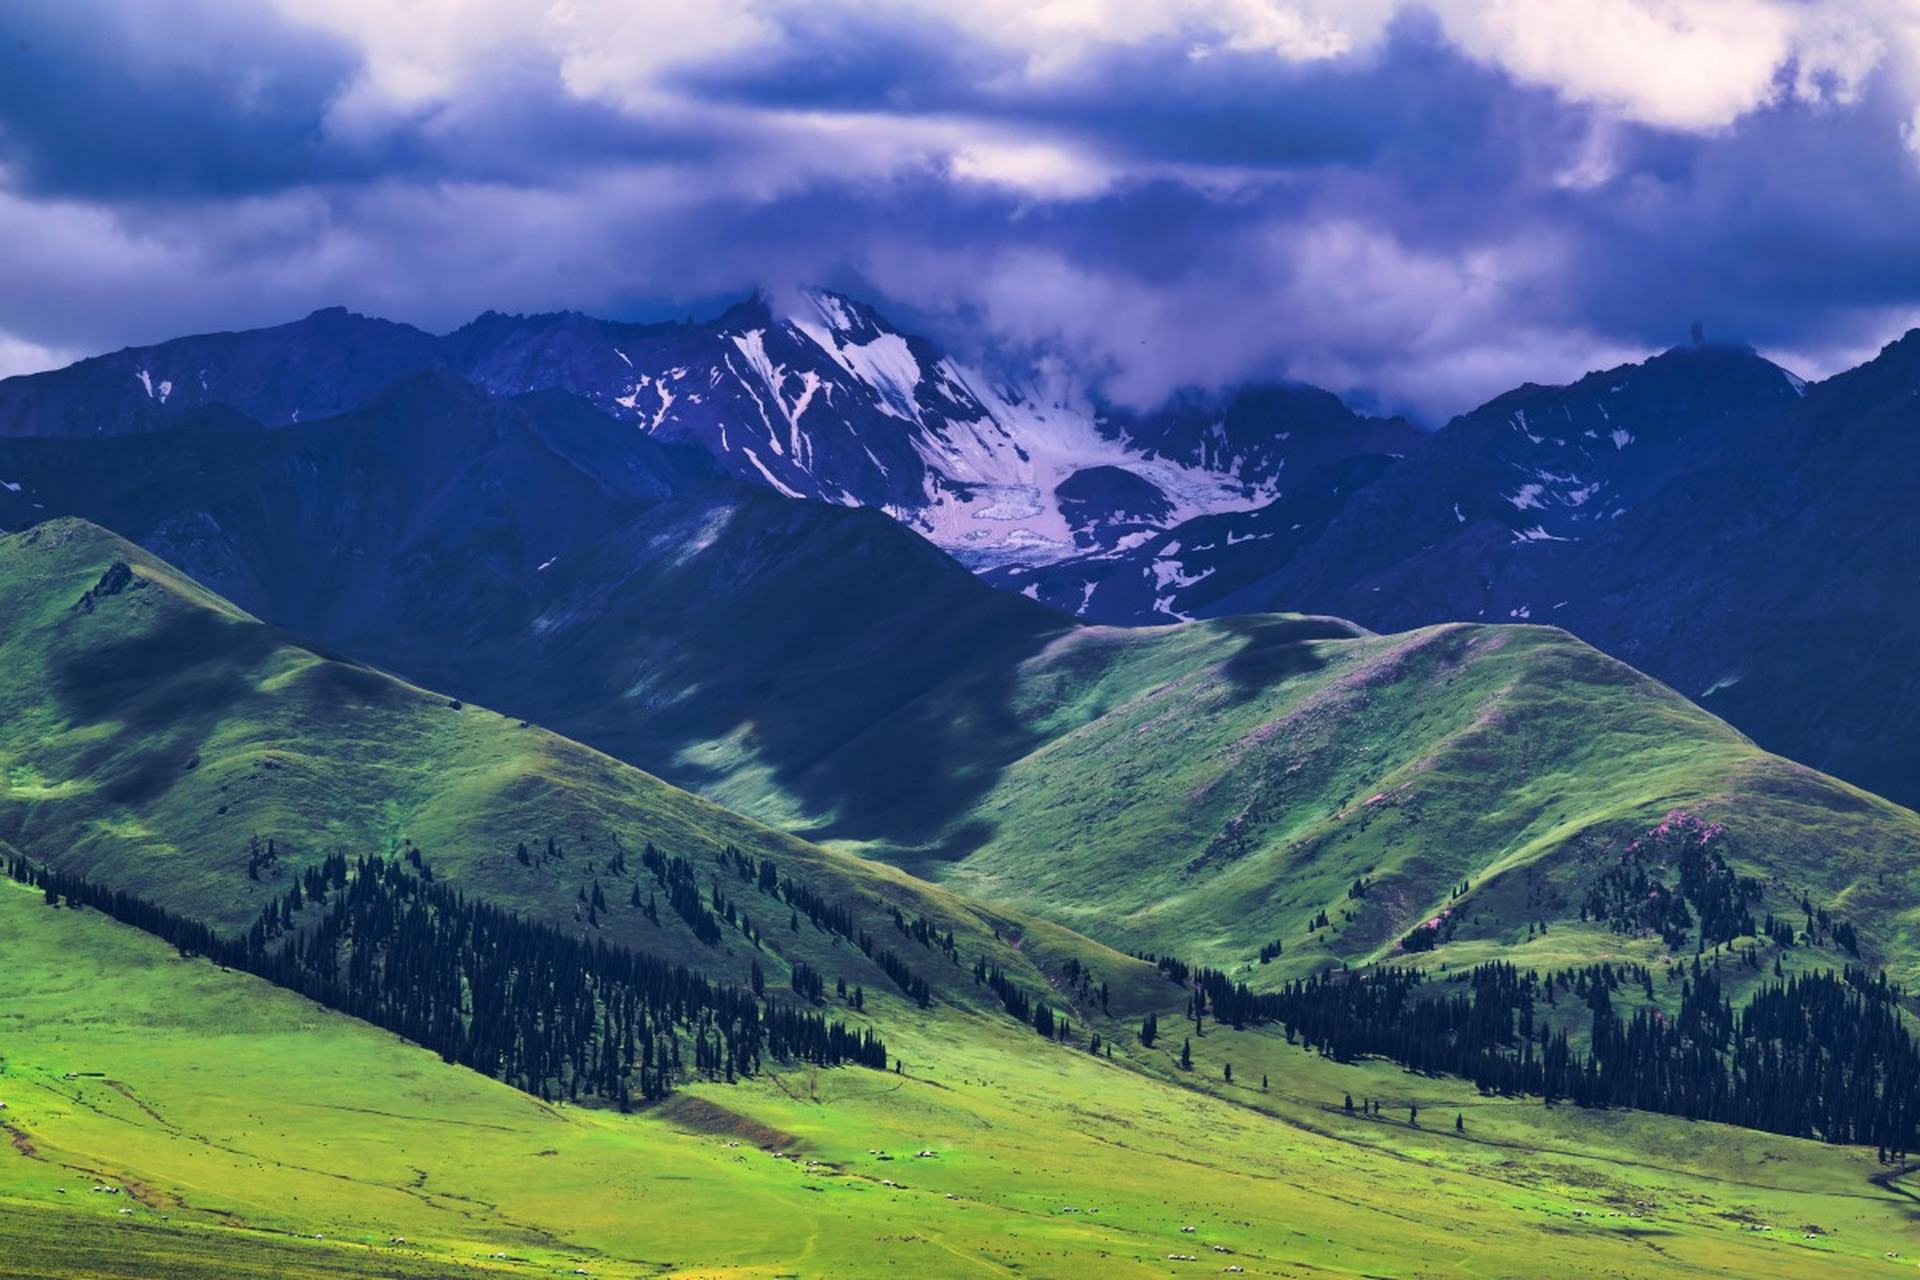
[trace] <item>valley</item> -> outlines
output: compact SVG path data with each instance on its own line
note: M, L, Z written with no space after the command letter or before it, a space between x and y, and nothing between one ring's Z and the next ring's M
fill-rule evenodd
M1415 1070L1284 1021L1233 1018L1186 973L1124 952L1169 952L1277 996L1297 977L1376 965L1464 970L1491 960L1585 985L1606 964L1618 1011L1681 1016L1688 956L1645 930L1585 917L1611 861L1590 854L1683 803L1726 820L1739 872L1757 876L1744 931L1682 933L1731 999L1748 1002L1774 977L1835 971L1858 957L1908 982L1912 814L1765 755L1672 693L1551 629L1455 627L1379 638L1332 619L1275 617L1147 630L1056 629L1005 685L995 741L1028 744L962 794L978 798L934 843L889 852L943 886L781 834L526 723L303 646L104 530L63 520L0 540L8 610L4 824L7 856L151 901L238 938L258 918L304 942L360 877L430 881L597 946L631 947L825 1016L881 1036L894 1069L763 1059L728 1084L703 1015L655 1028L677 1057L669 1088L632 1112L564 1054L517 1091L258 979L108 921L77 892L0 882L9 974L3 1098L14 1151L0 1227L47 1276L113 1275L133 1257L185 1274L588 1274L971 1273L1156 1274L1189 1256L1259 1274L1538 1274L1712 1274L1791 1263L1810 1275L1897 1263L1908 1227L1897 1156L1640 1111L1594 1110ZM1601 1052L1584 1000L1561 999L1529 1034L1495 1033L1499 1062L1565 1034L1575 1054ZM640 848L688 859L699 893L684 911L639 906L670 888ZM1791 940L1739 937L1811 894L1822 910ZM1424 953L1403 941L1439 903L1463 918ZM347 951L388 969L403 949L355 925ZM779 776L707 753L723 788ZM1487 777L1511 777L1515 800L1489 811ZM312 906L273 908L285 886L306 882ZM968 706L965 683L927 695L947 709ZM805 973L848 995L805 995ZM1845 861L1810 842L1846 839ZM1379 1194L1415 1178L1416 1197Z
M917 1274L1165 1275L1170 1266L1271 1276L1390 1274L1720 1275L1788 1270L1811 1276L1899 1275L1911 1247L1910 1204L1898 1182L1882 1188L1871 1153L1631 1112L1594 1112L1482 1097L1469 1085L1373 1063L1343 1066L1260 1032L1210 1031L1190 1075L1128 1047L1135 1070L964 1017L888 1027L906 1059L902 1074L779 1069L738 1085L695 1083L641 1115L540 1102L256 980L188 958L88 911L47 910L37 895L0 882L0 948L9 978L0 1089L13 1148L0 1189L0 1237L16 1276L229 1275L733 1276L913 1270ZM1345 1093L1382 1103L1380 1120L1355 1119L1340 1108ZM1240 1081L1267 1075L1269 1087L1221 1084L1214 1067L1230 1055Z
M436 0L424 3L71 0L0 8L0 1280L1771 1280L1920 1275L1920 209L1920 3L1460 3Z
M397 380L322 397L270 360L242 402L152 395L110 433L34 427L0 439L0 608L0 845L7 968L29 977L0 1013L1 1097L16 1161L0 1185L0 1240L44 1275L398 1275L1159 1274L1189 1266L1263 1275L1861 1274L1907 1253L1914 1114L1920 815L1764 748L1652 677L1535 618L1421 623L1416 578L1391 587L1405 630L1298 612L1107 626L980 580L878 502L799 499L755 480L695 432L620 433L589 395L405 366L428 349L396 328L326 315L272 335L268 350L344 332L337 360ZM1492 409L1417 458L1306 392L1210 403L1114 428L1126 449L1060 489L1070 523L1111 499L1126 510L1086 557L1000 559L984 576L1058 574L1212 521L1236 550L1291 513L1303 556L1403 489L1433 497L1461 431L1505 439ZM1136 484L1183 430L1319 480L1261 509L1181 512ZM1617 511L1589 538L1579 502L1514 556L1617 544L1705 454L1681 429L1660 463L1611 476ZM1733 353L1707 352L1648 366L1683 392L1708 368L1813 414L1840 391L1802 390ZM1259 455L1267 415L1297 412L1353 439ZM65 422L53 381L8 387L16 425ZM440 350L515 351L526 329L495 317ZM182 350L257 363L259 333ZM1364 541L1341 555L1389 571L1400 552ZM1686 396L1656 384L1646 403L1688 421ZM515 357L550 378L568 362L540 345ZM1446 514L1484 554L1488 527ZM883 394L881 417L932 413Z

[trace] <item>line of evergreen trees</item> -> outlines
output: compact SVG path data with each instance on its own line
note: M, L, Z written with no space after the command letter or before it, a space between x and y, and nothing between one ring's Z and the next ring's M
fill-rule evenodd
M881 948L875 958L877 962L911 1000L924 1009L931 1002L931 988L925 979L915 974L905 962L889 949Z
M925 947L939 950L951 960L957 962L957 948L951 927L942 933L935 924L923 916L918 916L909 924L897 906L892 909L893 924L899 932L918 941Z
M990 965L984 952L976 961L973 972L976 985L985 985L997 995L1008 1013L1020 1022L1030 1022L1033 1016L1033 1006L1031 998L1025 991L1011 980L997 964Z
M1489 1093L1539 1096L1594 1107L1624 1106L1838 1143L1872 1143L1896 1153L1920 1148L1920 1051L1899 1012L1897 989L1855 967L1783 978L1767 984L1736 1012L1709 965L1669 973L1680 985L1680 1011L1671 1017L1647 1003L1622 1015L1612 997L1625 986L1639 985L1651 1001L1653 976L1644 967L1604 964L1542 976L1493 962L1450 978L1446 994L1427 992L1428 978L1420 969L1386 969L1358 975L1328 972L1259 994L1214 969L1190 971L1195 1019L1206 1010L1229 1025L1283 1023L1290 1041L1301 1041L1338 1061L1380 1055L1416 1071L1464 1076ZM1592 1029L1584 1053L1571 1046L1566 1031L1550 1029L1539 1005L1559 1002L1586 1004ZM1189 975L1186 965L1161 963L1165 970Z
M697 875L688 861L676 855L663 855L649 841L643 849L642 862L655 876L658 883L667 893L669 905L688 925L698 940L709 946L717 946L723 933L718 918L708 910L700 889Z
M256 975L417 1042L444 1057L546 1099L595 1097L626 1107L635 1099L659 1098L691 1072L728 1080L757 1071L765 1058L886 1068L888 1056L881 1038L642 954L574 938L461 895L408 870L402 862L334 856L306 870L286 893L270 901L246 933L233 938L134 896L14 856L7 860L10 877L42 888L50 905L89 906L168 941L180 951Z
M871 954L871 943L861 941L864 934L850 908L828 900L807 884L783 877L779 883L779 894L796 916L804 915L815 928L856 942L864 952Z

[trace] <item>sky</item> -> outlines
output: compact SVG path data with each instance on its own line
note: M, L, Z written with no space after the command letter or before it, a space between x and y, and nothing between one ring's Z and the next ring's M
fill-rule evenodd
M11 0L0 12L0 376L188 333L281 323L332 304L445 332L483 311L579 310L625 320L709 315L758 288L777 301L808 285L852 292L966 359L1063 368L1107 397L1146 408L1176 388L1293 377L1435 424L1523 381L1560 382L1686 341L1696 321L1712 340L1745 342L1810 378L1855 365L1920 321L1920 0L796 0Z

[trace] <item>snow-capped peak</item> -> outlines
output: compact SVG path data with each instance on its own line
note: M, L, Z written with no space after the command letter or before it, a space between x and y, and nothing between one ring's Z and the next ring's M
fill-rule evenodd
M1100 429L1093 406L1064 368L1038 364L1026 378L995 377L952 360L898 333L867 306L826 291L811 291L784 321L792 333L816 346L847 379L868 391L878 412L899 422L926 474L923 493L885 503L887 510L970 563L1046 563L1086 549L1087 523L1069 516L1057 491L1068 478L1091 468L1109 467L1129 472L1165 496L1173 522L1216 511L1246 510L1273 496L1241 484L1236 477L1143 455Z

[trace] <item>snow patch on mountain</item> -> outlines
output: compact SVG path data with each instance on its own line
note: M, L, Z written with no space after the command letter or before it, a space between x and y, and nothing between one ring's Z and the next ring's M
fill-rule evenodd
M1163 591L1169 587L1184 588L1195 584L1209 577L1216 570L1211 565L1195 573L1187 572L1182 562L1171 557L1179 551L1179 542L1172 542L1160 557L1151 562L1150 568L1154 576L1156 590Z
M980 420L945 423L945 430L916 442L929 470L950 483L909 521L939 545L973 563L1018 561L1042 563L1032 554L1044 548L1051 559L1074 550L1073 536L1054 491L1075 472L1108 465L1140 477L1165 496L1173 511L1157 524L1167 528L1199 515L1253 509L1273 500L1271 490L1242 485L1236 476L1197 470L1163 459L1148 459L1100 431L1091 406L1064 395L1045 396L1006 385L993 385L976 372L955 367L953 374L985 411ZM1039 536L1040 542L1012 536L1017 533Z
M1515 532L1513 540L1518 543L1546 542L1544 541L1560 542L1571 541L1569 539L1551 534L1540 525L1536 525Z
M885 509L970 565L1050 563L1076 552L1074 534L1055 490L1074 473L1096 466L1112 466L1139 476L1166 496L1173 511L1157 524L1166 528L1199 515L1252 509L1273 500L1272 490L1244 485L1237 476L1190 468L1165 459L1151 459L1100 430L1093 406L1061 376L1020 385L942 357L922 361L904 337L881 329L869 315L835 294L807 294L812 313L789 316L785 323L827 355L847 377L874 392L880 411L899 420L928 475L921 501L889 503ZM755 364L763 382L778 377L779 370Z
M774 363L766 352L764 331L755 329L731 338L760 385L756 389L748 379L741 380L765 409L759 391L765 389L785 423L793 456L799 460L807 451L802 436L800 422L821 386L820 376L812 370L802 370L790 375L785 367Z
M897 333L877 332L865 342L852 341L851 335L858 327L839 298L826 294L814 294L809 296L819 313L819 321L803 315L789 316L786 320L836 362L851 379L877 392L880 411L904 421L919 422L915 393L924 370L905 339Z
M796 490L779 479L761 459L756 451L750 447L743 447L741 452L756 469L770 487L790 498L797 498L801 496Z

